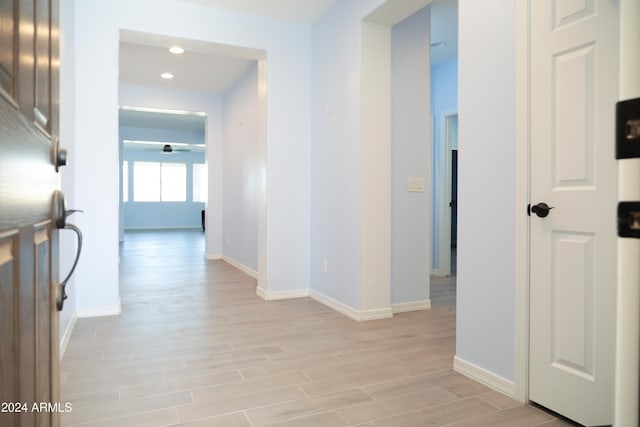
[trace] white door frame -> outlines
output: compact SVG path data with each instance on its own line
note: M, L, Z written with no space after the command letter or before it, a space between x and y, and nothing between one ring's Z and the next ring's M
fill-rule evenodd
M457 144L454 148L451 140L450 127L451 120L454 116L458 116L457 109L443 112L440 116L440 137L438 142L441 147L438 158L438 170L440 171L439 184L439 196L437 201L438 215L439 220L438 223L439 236L438 241L438 268L436 274L439 276L451 276L451 212L449 204L452 187L451 153L452 149L457 149Z
M530 4L531 0L516 3L516 26L517 30L516 49L516 134L517 138L515 150L516 154L515 241L516 254L515 259L516 301L515 324L515 398L523 403L528 401L529 380L528 376L529 366L529 320L530 254L529 216L525 213L530 197L530 76Z
M616 364L615 414L613 419L617 425L638 425L640 418L638 405L639 395L638 379L639 371L638 357L640 322L640 293L637 284L640 279L640 269L637 264L637 260L640 255L640 242L634 239L618 238L618 296ZM640 70L640 55L637 50L637 45L640 40L640 31L637 26L637 21L640 16L640 6L636 0L620 0L620 78L619 99L624 100L640 96L640 82L637 75ZM640 159L626 159L618 161L618 197L620 201L640 199L640 188L636 185L640 180Z

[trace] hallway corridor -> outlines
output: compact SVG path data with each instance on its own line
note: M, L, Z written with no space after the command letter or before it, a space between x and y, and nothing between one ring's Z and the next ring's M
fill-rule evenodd
M308 298L265 302L255 295L256 281L223 261L204 261L203 233L196 231L130 232L121 246L120 284L122 315L78 320L62 362L62 400L71 402L73 411L62 416L62 426L194 426L332 426L393 427L434 425L443 426L560 426L569 425L533 407L522 405L451 370L455 344L455 300L447 289L434 289L434 295L442 295L431 310L398 314L392 319L356 322Z

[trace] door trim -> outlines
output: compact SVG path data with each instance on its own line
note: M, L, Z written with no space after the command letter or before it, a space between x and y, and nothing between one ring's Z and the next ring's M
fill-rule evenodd
M618 238L617 244L619 257L618 263L617 330L615 395L627 397L623 399L615 399L614 410L614 421L620 425L637 425L640 420L638 404L639 397L638 334L639 325L638 316L639 292L637 286L640 275L636 262L640 253L639 241ZM637 50L636 43L640 38L640 32L635 25L640 14L640 6L636 0L621 0L620 5L620 52L619 61L620 75L619 100L627 99L640 96L640 87L637 77L640 67L640 55ZM618 197L620 201L629 200L638 200L640 196L640 188L624 185L625 182L637 182L640 175L640 159L626 159L618 162Z
M526 213L526 207L529 203L531 175L530 170L530 58L530 4L531 0L524 2L517 2L516 7L516 121L516 151L515 240L515 297L515 393L514 398L521 402L528 402L529 376L529 303L530 275L530 248L529 217Z

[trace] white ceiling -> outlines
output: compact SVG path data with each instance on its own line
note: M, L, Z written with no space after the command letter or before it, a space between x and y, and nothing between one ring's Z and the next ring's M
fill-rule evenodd
M255 60L226 55L211 53L205 53L188 49L183 43L173 43L167 38L166 47L160 47L122 41L120 45L120 83L147 86L184 91L199 92L224 93L241 77ZM179 55L171 54L167 49L174 44L178 44L185 48L185 53ZM175 77L170 80L163 79L159 76L164 72L171 72Z
M122 31L120 47L120 83L183 91L218 93L224 93L237 81L256 60L266 58L266 52L168 36ZM229 10L241 13L262 16L283 21L307 25L311 25L319 19L339 1L353 1L351 0L175 0L181 2L198 4L202 6ZM457 57L457 0L436 0L431 5L431 42L445 42L444 47L431 49L433 64ZM185 53L180 56L169 53L168 48L175 45L185 48ZM170 72L175 76L171 81L160 78L162 72ZM409 0L393 0L405 2Z
M267 17L288 22L310 25L314 23L324 15L339 0L179 0L179 1L198 4L209 7L229 10L242 13Z
M443 42L444 46L431 49L431 63L436 64L458 57L458 0L438 0L431 4L431 38L432 44L435 42Z
M238 48L166 36L152 35L130 32L122 32L121 37L120 62L120 79L121 83L187 91L218 93L224 93L242 76L254 60L265 57L265 53L255 50ZM338 0L177 0L183 2L200 4L204 6L227 9L243 13L258 15L295 23L310 24L321 18ZM444 47L432 49L432 63L436 64L457 56L457 0L437 0L432 5L432 41L445 43ZM181 56L168 53L168 48L174 45L181 45L186 51ZM165 80L159 77L162 72L170 72L176 76L171 80Z
M199 133L204 137L206 118L206 113L200 112L177 112L168 110L152 109L130 109L125 107L119 110L119 122L120 126L131 127L145 127L157 129L175 130ZM171 119L176 116L181 116L180 122L175 122Z

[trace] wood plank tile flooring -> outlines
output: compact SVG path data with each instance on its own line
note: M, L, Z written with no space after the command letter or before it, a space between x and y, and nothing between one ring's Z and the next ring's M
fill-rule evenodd
M203 261L204 241L200 231L130 232L121 248L121 316L79 319L62 362L62 398L72 404L73 411L62 416L62 426L126 426L130 427L199 426L363 426L556 426L569 425L535 408L518 403L451 370L455 344L455 280L433 280L433 309L396 315L393 319L356 322L308 298L266 302L255 295L256 281L222 261Z

